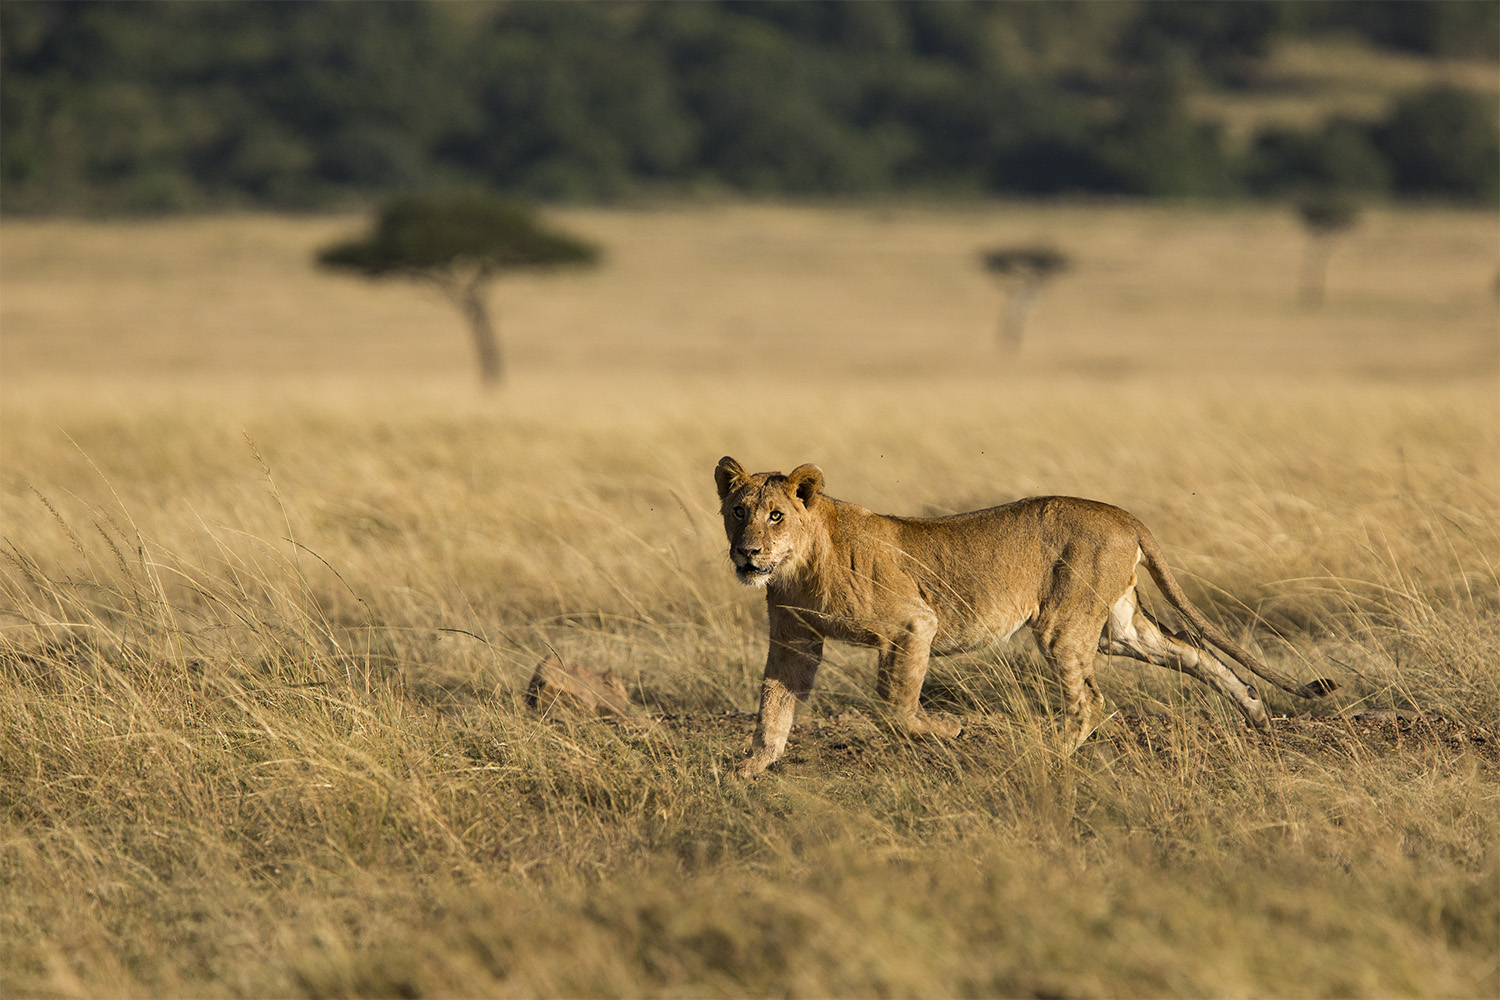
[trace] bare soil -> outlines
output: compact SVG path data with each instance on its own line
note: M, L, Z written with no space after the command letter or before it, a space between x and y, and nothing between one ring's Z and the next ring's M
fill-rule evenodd
M1455 722L1441 716L1402 710L1375 710L1339 716L1296 716L1275 718L1270 738L1252 737L1252 745L1282 757L1347 758L1351 763L1403 754L1419 758L1443 758L1471 754L1485 773L1500 776L1500 737L1495 726ZM950 766L985 765L1013 745L1007 731L1018 723L1001 716L966 716L964 732L954 741L913 740L887 728L863 712L851 711L835 715L802 717L793 729L785 756L769 773L801 774L856 772L881 768L882 759L898 744ZM1162 714L1115 713L1080 751L1106 761L1133 749L1166 759L1182 746L1208 747L1232 737L1213 721ZM755 725L755 713L732 712L719 714L670 714L654 716L655 721L683 739L721 737L732 744L738 738L747 746ZM1186 735L1187 726L1198 732Z

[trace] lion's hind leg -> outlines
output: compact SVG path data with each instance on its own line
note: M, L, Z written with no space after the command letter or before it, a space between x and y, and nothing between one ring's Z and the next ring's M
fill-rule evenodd
M1069 750L1078 748L1095 730L1104 718L1105 700L1097 685L1094 668L1096 653L1094 636L1099 632L1093 624L1077 621L1035 630L1038 643L1061 683L1064 703L1064 738Z
M1193 677L1218 691L1233 702L1251 726L1264 731L1270 728L1269 717L1253 686L1249 685L1211 652L1169 634L1141 607L1132 586L1112 607L1109 619L1099 642L1099 650L1110 655L1125 656L1173 669Z

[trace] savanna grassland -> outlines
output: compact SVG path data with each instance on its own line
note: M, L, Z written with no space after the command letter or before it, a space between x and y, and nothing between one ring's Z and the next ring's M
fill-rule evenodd
M599 271L502 281L495 296L513 376L498 393L480 393L458 315L414 286L364 284L313 270L312 251L360 220L242 216L151 223L5 222L0 237L0 987L7 996L684 995L1494 996L1500 989L1500 375L1494 214L1425 209L1373 211L1333 252L1325 307L1305 310L1296 295L1304 237L1290 214L1265 208L986 205L680 206L558 213L608 252ZM1153 527L1194 600L1288 674L1337 678L1341 690L1318 704L1274 695L1275 735L1249 735L1227 703L1159 668L1100 661L1112 718L1080 753L1059 752L1057 693L1029 639L934 664L926 697L968 726L954 742L909 742L884 725L869 652L833 648L784 762L750 785L726 776L747 743L764 649L762 603L730 575L710 470L728 452L756 470L819 462L832 494L887 512L944 513L1040 493L1083 494L1127 506ZM641 726L533 718L521 697L532 668L550 652L622 676L651 721ZM1046 291L1018 358L994 349L1002 293L976 266L981 247L1041 240L1068 251L1074 266Z

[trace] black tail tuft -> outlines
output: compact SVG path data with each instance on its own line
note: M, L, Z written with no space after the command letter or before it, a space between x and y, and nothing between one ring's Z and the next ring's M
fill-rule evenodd
M1295 692L1299 697L1308 698L1316 698L1330 694L1338 688L1338 684L1331 679L1321 678L1306 683L1300 690Z

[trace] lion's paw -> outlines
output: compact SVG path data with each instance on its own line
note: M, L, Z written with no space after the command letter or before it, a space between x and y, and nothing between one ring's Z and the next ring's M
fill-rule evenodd
M929 736L951 739L957 737L963 729L961 721L950 716L919 713L900 720L900 726L908 735Z
M735 777L742 780L752 779L763 773L772 764L773 758L760 755L753 755L737 763L733 771Z

